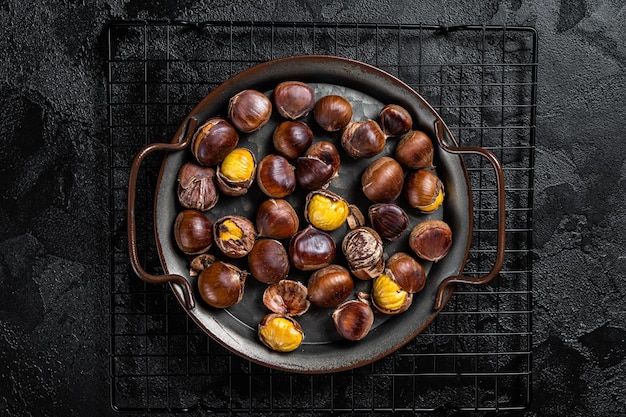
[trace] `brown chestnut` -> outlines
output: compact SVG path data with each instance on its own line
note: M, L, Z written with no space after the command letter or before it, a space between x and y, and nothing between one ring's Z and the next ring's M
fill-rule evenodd
M197 276L205 269L210 265L216 261L216 257L208 253L204 253L196 256L191 260L190 265L189 274L193 277Z
M248 255L248 268L253 276L259 281L267 284L277 282L287 277L290 269L289 260L286 250L282 243L274 239L258 239Z
M376 231L368 227L361 226L351 230L344 236L342 243L342 249L350 270L355 276L363 280L370 280L381 274L385 267L384 262L383 242Z
M395 280L402 289L410 293L415 293L420 291L424 288L426 281L426 273L423 266L414 258L405 252L396 252L387 260L387 268L393 276Z
M382 238L391 241L398 239L407 229L409 225L409 220L405 211L398 205L390 203L378 203L370 206L368 210L368 217L373 229L377 231Z
M360 293L357 299L343 302L333 313L332 318L337 331L342 337L348 340L355 341L363 339L369 333L374 321L374 314L369 302L366 294Z
M258 326L258 336L261 342L270 349L280 352L289 352L298 348L304 339L304 333L300 324L292 317L281 315L274 313L270 313L263 317Z
M285 239L293 236L298 231L299 225L299 218L293 207L288 201L281 199L270 199L260 203L256 216L256 225L259 236L277 239Z
M198 286L199 292L203 300L212 307L219 308L226 308L239 302L243 297L247 273L243 271L231 264L220 261L216 261L201 272L198 278Z
M391 136L399 136L410 130L413 124L412 118L409 112L401 106L396 104L388 104L379 112L379 119L381 128L386 135Z
M311 145L313 141L313 133L309 126L305 123L300 121L284 121L277 126L273 133L272 139L274 147L279 154L289 159L294 159L303 154Z
M202 166L192 162L186 162L180 169L177 177L178 183L177 192L178 200L183 207L202 211L206 211L214 207L220 197L216 187L215 180L215 172L213 168Z
M266 307L275 313L288 316L298 316L304 314L309 308L311 304L307 297L307 287L297 281L287 279L283 279L268 286L263 293L263 302Z
M376 309L385 314L398 314L407 310L412 303L413 298L412 294L401 288L395 279L394 275L388 269L375 278L372 284L372 303Z
M279 114L288 119L294 120L306 116L313 108L315 104L315 95L313 89L305 83L298 81L285 81L277 85L274 90L273 95L274 104Z
M370 120L351 122L344 130L341 137L341 144L347 154L356 159L361 158L369 158L379 154L383 151L386 143L386 136L376 121Z
M353 113L352 106L348 100L341 96L337 95L327 95L319 99L314 106L314 118L319 126L323 129L330 132L338 131L342 129L350 123Z
M245 217L232 215L222 217L215 222L213 226L214 230L213 233L216 245L225 255L234 258L240 258L246 256L251 250L255 242L257 235L253 223Z
M398 198L402 191L404 178L404 172L400 164L390 157L383 156L370 163L364 171L361 177L362 190L366 197L370 200L377 203L389 203Z
M184 254L194 255L203 253L209 250L213 243L213 224L203 212L193 209L185 209L178 213L174 223L174 236L178 247Z
M289 257L293 266L300 270L306 271L320 269L329 265L334 259L336 252L336 246L332 236L325 232L317 229L312 226L308 227L294 235L291 239L289 245Z
M316 271L310 276L307 283L308 295L311 302L318 307L326 308L335 307L347 299L354 289L354 282L348 270L342 266L334 264Z
M277 198L282 198L292 193L296 187L296 180L294 168L285 157L275 154L268 154L259 163L257 169L257 183L263 193L270 197Z
M412 250L421 258L430 261L437 262L445 256L451 248L452 242L452 231L448 224L441 220L433 220L427 220L415 226L412 230L409 237L409 244Z
M215 117L207 120L194 134L191 145L191 150L193 155L199 164L206 166L213 166L219 164L226 156L230 152L237 146L239 139L238 133L230 123L223 118Z
M217 184L220 191L224 194L230 196L238 196L246 194L254 179L256 171L256 159L253 153L249 150L245 148L237 148L230 152L224 159L217 169Z
M405 199L412 207L417 209L424 213L431 213L441 206L443 202L445 193L443 184L436 174L426 169L411 172L407 177L405 181L403 192Z
M266 95L259 91L251 89L247 89L238 93L229 100L228 109L228 116L232 124L240 131L244 133L249 133L258 130L262 127L269 121L272 111L272 106L271 101Z
M398 143L394 152L394 157L404 168L415 170L427 168L433 169L434 148L431 140L425 132L412 130L402 136L401 140Z
M296 163L296 178L300 186L305 189L310 191L325 187L329 184L331 180L337 176L340 165L340 155L335 146L330 141L319 141L310 146L303 157L299 158Z

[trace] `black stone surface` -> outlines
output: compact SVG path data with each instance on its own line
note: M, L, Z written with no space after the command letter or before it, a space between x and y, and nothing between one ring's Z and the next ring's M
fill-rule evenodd
M626 7L621 0L492 0L316 2L307 0L246 2L240 0L218 1L32 1L6 0L0 4L0 144L0 416L25 416L116 415L109 407L108 316L109 312L108 241L109 234L105 70L103 28L112 19L250 20L400 22L404 23L526 25L536 27L539 38L538 111L535 174L534 260L533 281L534 311L533 402L526 416L626 416L626 225Z

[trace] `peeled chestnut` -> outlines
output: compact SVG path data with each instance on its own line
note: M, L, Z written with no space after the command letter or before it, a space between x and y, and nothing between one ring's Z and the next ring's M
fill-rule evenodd
M285 157L275 154L268 154L259 163L257 169L257 183L263 193L270 197L277 198L282 198L292 193L296 187L296 180L294 168Z
M402 136L396 147L394 154L394 158L405 168L414 170L428 168L433 169L434 148L431 140L425 132L412 130Z
M380 126L384 133L389 136L399 136L410 130L413 124L412 118L409 112L401 106L396 104L388 104L383 108L379 114Z
M207 120L194 134L191 145L191 151L198 163L205 166L213 166L219 164L226 156L231 151L237 146L239 139L238 133L230 123L223 118L215 117Z
M297 281L287 279L283 279L268 286L263 293L263 302L266 307L275 313L288 316L298 316L304 314L309 308L311 303L307 298L307 287Z
M179 170L177 179L178 183L177 192L178 200L183 207L202 211L206 211L214 207L220 197L216 187L215 180L215 172L213 168L202 166L192 162L186 162Z
M335 146L330 141L319 141L310 146L303 157L298 158L296 165L296 178L300 186L307 190L314 190L325 187L329 184L331 180L337 176L340 165L340 155Z
M220 261L216 261L201 272L198 278L198 286L199 292L203 300L208 304L217 308L226 308L237 303L243 298L246 277L247 273L239 269L234 265Z
M358 121L350 123L344 130L341 137L341 144L347 154L356 159L361 158L369 158L379 154L383 151L386 141L386 136L376 121L372 119L364 121Z
M373 229L377 231L382 238L391 241L398 239L406 230L409 225L409 220L405 211L398 205L390 203L378 203L370 206L368 210L368 216Z
M353 341L361 340L369 333L374 321L374 314L369 302L366 294L359 293L358 299L346 301L342 304L333 312L332 317L334 323L337 331L343 338Z
M274 103L277 110L283 117L293 120L306 116L313 108L315 104L315 95L313 89L308 85L302 82L296 81L286 81L277 85L274 90L273 95Z
M325 232L317 229L312 226L308 227L294 235L291 239L289 245L289 257L292 265L298 269L306 271L320 269L329 265L334 259L336 252L336 246L332 236Z
M412 302L412 294L401 288L395 279L392 273L387 269L386 271L374 279L372 286L372 303L376 309L386 314L398 314L407 310Z
M314 118L319 126L323 129L330 132L338 131L342 129L350 123L353 113L352 106L348 100L341 96L337 95L327 95L319 99L314 106Z
M405 180L403 192L405 198L410 205L424 213L431 213L441 206L444 199L444 188L443 184L436 174L428 170L418 170L410 173Z
M217 169L217 182L219 190L226 195L231 196L237 196L246 194L254 179L256 171L256 160L253 153L249 150L244 148L237 148L230 152L224 159Z
M251 250L255 242L257 235L253 223L245 217L232 215L233 216L225 216L217 220L213 226L214 230L213 233L216 245L225 255L234 258L240 258L247 255Z
M273 313L270 313L262 319L258 326L258 334L259 338L264 345L273 350L281 352L289 352L298 348L302 342L304 335L302 327L294 318Z
M194 255L203 253L209 250L213 243L213 224L203 212L193 209L186 209L178 213L174 223L174 236L178 247L184 254Z
M289 259L285 248L282 243L274 239L258 239L255 243L248 255L248 268L253 276L259 281L265 283L274 283L286 278L290 270Z
M412 250L421 258L430 261L436 262L443 258L451 248L452 242L452 232L448 224L441 220L433 220L427 220L415 226L412 230L409 237L409 244Z
M258 130L262 127L269 121L272 111L272 107L271 100L264 94L256 90L248 89L240 92L231 98L228 105L228 116L232 124L240 131L244 133L249 133Z
M306 198L304 213L306 220L312 225L320 230L329 231L335 230L342 226L347 219L350 213L349 206L346 200L337 194L327 190L317 190L309 193Z
M324 308L336 307L348 298L354 289L354 282L348 270L342 266L334 264L316 271L309 277L307 285L309 299L314 305Z
M277 126L273 133L272 139L274 147L279 154L289 159L294 159L303 154L311 145L313 141L313 133L309 126L305 123L300 121L284 121Z
M299 225L299 218L293 207L288 201L281 199L270 199L260 203L256 216L256 226L259 236L277 239L285 239L293 236L298 231Z
M424 288L426 280L426 273L423 267L415 258L404 252L396 252L387 260L387 267L400 287L404 290L410 293L415 293L420 291Z
M404 172L400 164L390 157L384 156L373 161L364 171L361 177L362 190L366 197L370 200L377 203L389 203L398 198L402 191L404 178Z
M361 226L351 230L344 236L342 243L342 249L348 263L349 268L352 273L359 278L365 280L369 280L378 276L384 269L384 260L383 243L380 237L376 231L368 227Z

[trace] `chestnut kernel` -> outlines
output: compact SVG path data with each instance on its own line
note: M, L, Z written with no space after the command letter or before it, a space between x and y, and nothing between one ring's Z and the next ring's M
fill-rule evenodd
M394 157L404 168L415 170L427 168L433 169L434 148L431 140L425 132L413 130L403 135L401 139L396 146L394 153Z
M344 236L342 243L342 249L348 263L350 271L357 277L363 280L369 280L375 278L383 272L384 268L384 260L383 243L377 232L369 227L361 226L351 230Z
M386 143L386 136L376 121L372 119L364 121L358 121L350 123L344 130L341 137L341 144L347 154L356 159L363 158L369 158L379 154L383 151Z
M363 339L369 333L374 321L374 314L369 302L366 298L366 294L359 294L358 299L346 301L339 306L332 314L332 318L338 333L347 340L356 341Z
M296 81L285 81L276 86L273 93L274 104L279 114L288 119L294 120L306 116L313 108L315 104L315 95L313 89L308 85L302 82Z
M433 212L440 207L443 202L445 193L443 184L436 174L428 170L418 170L410 173L407 177L405 181L403 192L405 198L410 205L424 213L429 213Z
M186 162L180 169L178 173L177 180L178 184L177 189L178 200L183 207L190 209L196 209L202 211L206 211L215 206L219 198L219 194L216 187L215 178L215 172L213 168L202 166L192 162Z
M314 106L314 118L319 126L323 129L330 132L338 131L342 129L350 123L353 113L352 107L349 101L343 97L338 95L327 95L319 99Z
M257 211L256 218L256 225L259 236L277 239L285 239L293 236L298 231L299 225L299 218L293 207L288 201L281 199L270 199L261 203Z
M379 203L371 206L368 210L368 216L373 229L377 231L382 238L391 241L398 239L407 229L409 225L409 220L408 216L404 210L396 204L388 203Z
M217 184L220 191L226 195L231 196L237 196L246 194L254 179L256 171L256 160L253 153L249 150L244 148L237 148L230 152L224 159L217 169Z
M293 266L300 270L306 271L320 269L329 265L334 259L336 252L336 246L332 236L325 232L317 229L312 226L308 227L294 235L291 239L289 245L289 257Z
M226 156L230 152L237 146L239 139L238 133L230 123L223 118L215 117L209 119L201 126L197 130L192 138L191 150L193 155L199 164L206 166L213 166L219 164Z
M275 313L288 316L298 316L304 314L309 308L311 304L307 297L307 287L297 281L287 279L283 279L268 286L263 293L263 302L266 307Z
M396 281L392 273L388 269L373 280L372 288L372 303L376 309L385 314L398 314L405 311L410 307L413 298L412 294L401 288Z
M305 123L300 121L284 121L277 126L273 133L272 139L274 147L279 154L289 159L294 159L303 154L311 145L313 141L313 133L309 126Z
M285 157L275 154L269 154L264 157L258 165L257 170L257 182L262 192L270 197L277 198L281 198L290 194L295 190L296 184L296 180L294 168Z
M248 255L248 268L253 276L259 281L267 284L277 282L287 277L290 269L289 260L286 250L282 243L274 239L258 239L255 243Z
M324 308L336 307L348 298L354 289L354 282L348 270L342 266L338 265L331 265L316 271L308 278L307 286L309 299L314 305Z
M337 194L327 190L316 190L307 195L304 209L305 219L312 225L320 230L329 231L335 230L342 226L350 214L350 210L347 201Z
M379 114L380 126L384 133L389 136L399 136L410 130L413 124L412 118L409 112L401 106L396 104L388 104L383 108Z
M250 133L260 129L269 121L272 110L271 100L264 94L256 90L248 89L238 93L229 100L228 109L228 116L232 124L240 131L244 133Z
M451 248L452 242L452 232L448 224L442 220L427 220L415 226L412 230L409 237L409 244L412 250L421 258L430 261L437 262L445 256Z
M241 216L224 216L216 221L213 226L214 230L213 233L216 245L225 255L234 258L240 258L246 256L251 250L255 242L257 235L252 222L246 218Z
M209 250L213 243L213 224L203 212L193 209L185 209L178 213L174 223L174 236L178 247L184 254L194 255L203 253Z
M398 198L402 191L404 178L404 172L400 164L390 157L384 156L373 161L364 171L361 177L362 190L366 197L370 200L377 203L389 203Z
M243 298L246 277L247 273L239 269L235 266L221 261L216 261L201 272L198 278L198 286L199 292L203 300L212 307L219 308L226 308L239 302Z
M400 287L404 290L410 293L415 293L420 291L424 288L426 281L426 273L423 267L415 258L404 252L396 252L387 260L387 267Z
M294 318L274 313L270 313L262 319L258 326L258 337L264 345L273 350L280 352L289 352L298 348L304 338L304 333L302 327Z

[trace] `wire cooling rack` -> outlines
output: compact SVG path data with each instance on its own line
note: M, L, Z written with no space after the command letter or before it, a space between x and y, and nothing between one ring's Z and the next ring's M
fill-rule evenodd
M212 411L213 415L384 415L389 412L405 415L442 410L516 410L528 407L531 393L532 281L532 216L537 55L536 31L528 27L448 27L418 25L227 22L114 22L108 28L108 98L110 145L111 279L110 306L110 397L113 410L164 413ZM126 195L129 169L133 156L148 142L169 142L183 118L207 93L239 71L271 59L300 54L330 54L366 62L395 75L421 94L442 116L461 145L486 147L496 154L503 164L506 186L507 234L505 265L497 278L486 286L458 286L448 305L428 328L399 351L371 365L332 375L296 375L268 369L233 355L203 333L188 317L166 285L147 285L134 275L128 260L126 234ZM475 231L465 274L478 277L489 271L495 257L496 186L492 169L480 158L464 156L473 191ZM136 213L140 256L146 271L154 273L162 272L153 235L153 198L160 157L155 155L145 160L139 175Z

